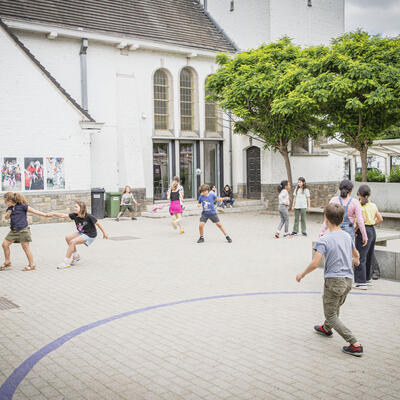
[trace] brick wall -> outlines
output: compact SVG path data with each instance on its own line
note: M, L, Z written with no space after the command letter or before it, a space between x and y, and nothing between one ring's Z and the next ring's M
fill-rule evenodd
M338 190L339 182L329 182L325 183L306 183L310 191L311 199L311 207L316 208L325 206L329 202L330 198L334 196ZM277 190L278 184L261 184L262 195L266 201L268 199L268 209L272 210L276 210L278 207L278 192ZM293 190L291 188L290 194L292 199Z
M29 206L35 209L46 213L48 212L71 213L75 201L82 201L86 203L89 213L91 209L91 196L90 192L80 191L69 191L67 192L58 192L24 193L24 195L27 199ZM45 218L28 213L28 220L29 224L64 222L69 220L57 218ZM6 211L6 205L1 197L0 206L0 213L1 217L0 222L0 226L8 226L10 221L4 221L2 217L3 217Z

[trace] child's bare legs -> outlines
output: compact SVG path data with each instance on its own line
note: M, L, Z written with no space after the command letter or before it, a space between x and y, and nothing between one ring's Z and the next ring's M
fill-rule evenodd
M200 222L199 227L200 236L203 237L204 235L204 230L205 222Z
M28 259L29 267L33 269L34 267L34 263L33 256L30 249L29 242L23 242L25 243L21 243L21 245Z
M182 219L181 214L177 213L173 214L175 215L177 225L178 225L181 231L183 230L182 221L181 223Z
M69 260L76 251L76 245L83 244L86 242L86 239L82 237L79 237L79 234L78 237L76 237L73 239L69 241L69 245L67 250L66 257Z
M9 264L11 263L10 258L10 246L13 242L8 240L4 240L2 244L3 252L4 250L5 263L3 264Z
M67 255L68 253L68 251L71 245L75 239L79 238L79 233L77 232L74 233L66 236L65 239L68 245L68 246ZM76 252L76 248L75 244L73 244L74 248L74 250L71 254L71 255ZM70 256L68 257L68 254L66 257L69 258L72 256Z
M225 236L227 236L227 233L224 229L221 223L222 222L217 222L216 225L221 231L224 235Z

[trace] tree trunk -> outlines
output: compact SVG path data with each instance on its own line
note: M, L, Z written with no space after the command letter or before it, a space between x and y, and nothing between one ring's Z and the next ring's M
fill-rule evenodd
M364 146L360 151L359 149L361 159L362 171L362 182L367 182L367 155L368 147Z
M287 175L288 180L291 185L292 186L293 186L292 173L291 169L291 165L288 150L286 145L284 148L282 148L279 150L283 158L284 158Z

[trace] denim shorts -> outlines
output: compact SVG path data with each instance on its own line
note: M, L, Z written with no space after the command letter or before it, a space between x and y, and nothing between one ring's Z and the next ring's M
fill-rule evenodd
M83 233L79 233L79 236L84 238L85 239L85 243L84 243L87 247L91 245L96 239L96 237L92 238L87 235Z

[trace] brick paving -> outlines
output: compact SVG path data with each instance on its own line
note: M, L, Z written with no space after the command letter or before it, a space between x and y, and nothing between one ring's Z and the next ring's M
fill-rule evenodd
M16 245L12 248L13 269L0 272L0 294L20 307L0 312L0 386L26 358L65 334L90 323L141 308L182 300L222 295L264 292L302 292L219 298L158 308L121 318L82 333L51 352L37 362L16 389L13 399L136 399L205 399L311 399L315 398L342 399L400 399L399 369L400 365L400 297L350 295L340 315L364 346L365 356L360 359L342 354L341 347L346 343L336 334L332 340L318 336L311 331L314 324L322 321L322 304L320 292L322 288L322 270L315 271L298 284L294 276L309 263L311 242L317 236L320 225L309 223L309 238L277 239L272 237L278 218L270 215L250 214L231 214L220 217L234 241L230 245L212 223L206 224L206 243L196 245L198 217L189 217L184 220L186 234L179 236L166 219L155 220L141 218L137 221L103 221L105 228L112 236L133 236L140 239L129 241L105 241L99 238L89 249L82 248L80 265L66 270L55 269L65 254L64 236L73 230L72 223L32 225L33 250L38 270L34 272L20 272L26 262L21 248ZM400 295L400 282L378 280L368 293ZM8 229L0 228L2 238Z

